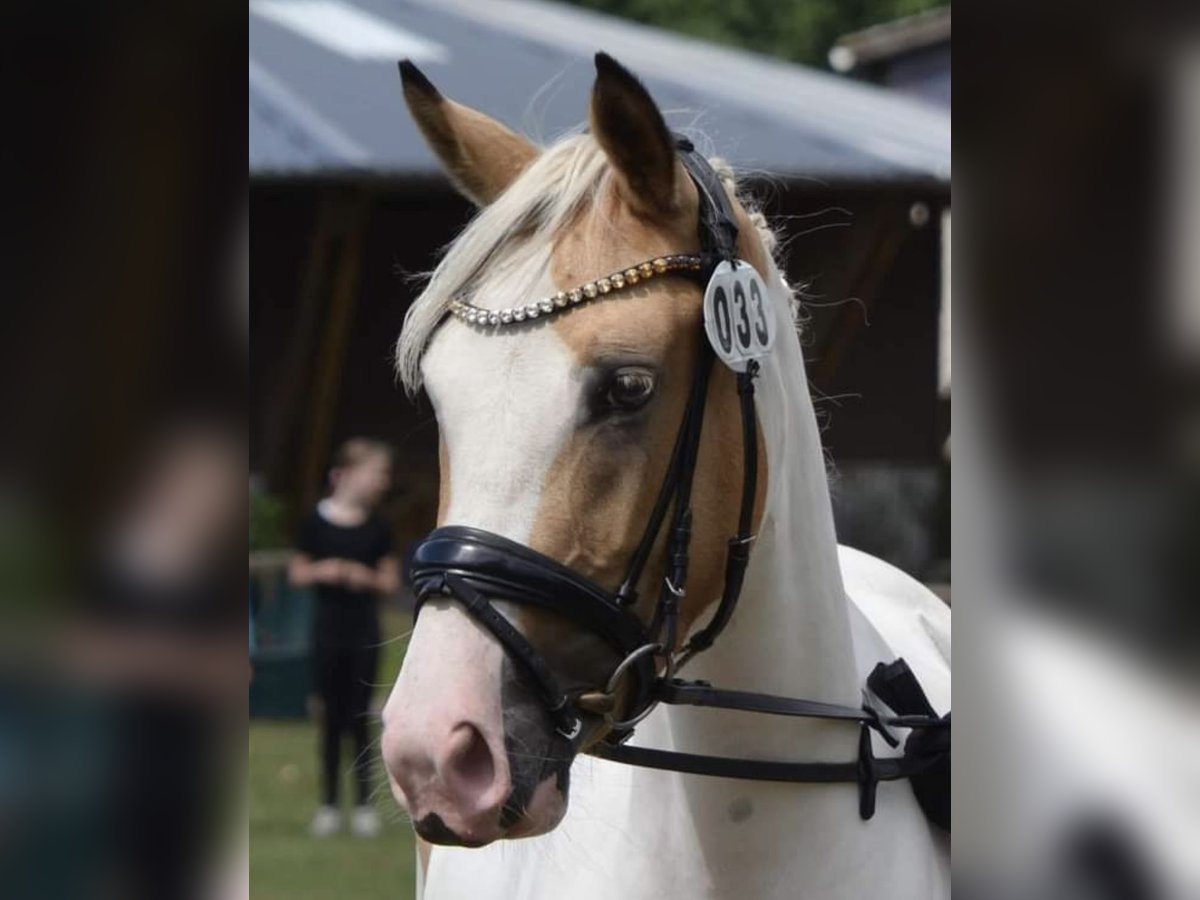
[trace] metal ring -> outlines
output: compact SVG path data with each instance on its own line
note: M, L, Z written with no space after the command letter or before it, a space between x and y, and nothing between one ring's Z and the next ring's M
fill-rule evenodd
M634 650L621 661L610 676L605 688L605 693L612 694L621 678L631 665L647 654L652 654L662 650L661 645L656 643L647 643Z
M682 588L676 587L669 576L665 576L664 579L664 583L668 591L677 598L683 598L686 594L686 589Z
M612 695L620 679L632 665L646 655L663 655L667 665L667 672L665 677L670 678L674 671L674 660L670 655L665 653L661 643L644 644L632 652L619 664L610 677L604 692ZM633 727L647 717L657 706L659 702L657 699L636 715L624 720L616 720L611 713L605 713L603 718L610 728L621 730Z

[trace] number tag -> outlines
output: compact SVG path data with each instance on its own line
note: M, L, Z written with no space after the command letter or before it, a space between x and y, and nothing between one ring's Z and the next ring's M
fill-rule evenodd
M739 259L736 263L722 262L716 267L706 288L703 309L705 330L709 341L720 359L733 371L744 372L750 360L762 357L770 352L775 338L776 322L770 297L761 278L753 266Z

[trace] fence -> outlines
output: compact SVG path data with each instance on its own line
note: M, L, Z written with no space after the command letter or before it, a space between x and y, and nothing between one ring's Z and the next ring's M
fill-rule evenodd
M251 716L286 718L304 717L307 713L307 698L311 689L311 636L314 602L311 590L292 587L287 581L287 567L290 551L263 551L249 554L249 598L256 640L251 656L255 674L250 686L249 707Z

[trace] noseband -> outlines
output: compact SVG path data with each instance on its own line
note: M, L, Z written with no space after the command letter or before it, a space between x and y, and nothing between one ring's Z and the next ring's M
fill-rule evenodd
M919 732L910 737L903 759L874 759L869 731L877 730L892 747L899 743L889 727L945 730L948 757L948 719L938 719L902 660L874 671L867 685L899 715L880 715L866 691L862 708L713 688L708 683L678 679L675 674L690 658L710 647L731 619L740 594L754 539L751 529L757 484L758 437L754 393L758 364L753 359L736 375L743 431L743 478L737 533L728 541L722 596L710 621L680 646L678 630L679 605L686 593L692 523L691 495L715 351L702 332L693 380L667 470L648 521L616 591L609 590L533 549L481 529L458 526L436 528L415 547L405 566L419 608L431 598L451 597L494 636L527 676L560 735L576 750L582 739L584 714L602 715L609 729L605 737L586 752L618 762L696 774L792 782L857 782L860 787L860 813L865 820L873 815L877 782L922 775L943 760L922 740L919 753L909 752ZM625 746L633 728L660 703L726 708L778 715L842 720L860 727L859 759L848 763L799 763L735 759ZM512 327L657 277L684 276L706 285L719 263L737 264L737 225L734 211L716 172L685 138L677 141L679 157L699 191L701 253L660 257L535 303L504 310L486 310L461 299L453 302L449 313L471 325L491 330ZM541 608L565 617L606 642L621 661L601 689L570 690L540 652L493 604L497 600ZM638 584L664 525L668 528L665 551L666 571L649 624L635 614ZM902 703L894 697L914 687L921 703ZM620 717L615 711L622 686L626 692Z

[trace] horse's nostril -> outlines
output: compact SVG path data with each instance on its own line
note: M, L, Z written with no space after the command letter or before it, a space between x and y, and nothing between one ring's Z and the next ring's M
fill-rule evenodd
M444 760L442 778L458 792L477 797L487 792L492 786L496 778L495 763L491 751L483 736L475 726L464 722L453 730Z

